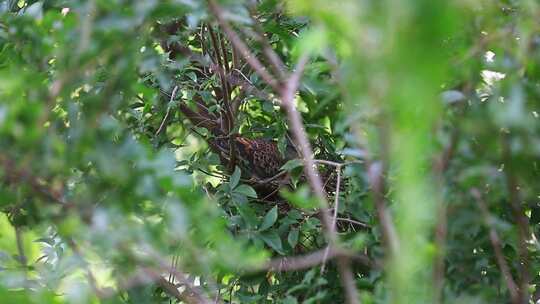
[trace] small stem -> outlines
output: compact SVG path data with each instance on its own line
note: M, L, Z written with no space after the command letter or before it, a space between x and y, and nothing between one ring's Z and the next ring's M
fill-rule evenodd
M522 303L526 301L528 297L528 290L530 277L529 272L529 256L527 246L527 238L530 236L528 219L522 208L517 178L515 174L514 166L511 157L509 138L509 134L502 134L501 144L502 146L502 161L505 166L504 173L506 177L506 186L514 218L517 224L518 236L518 244L519 266L520 280L518 289L519 293L518 302Z
M209 7L211 11L227 35L230 41L233 45L243 57L246 61L265 82L273 88L276 92L280 92L280 85L272 75L268 73L266 69L257 58L249 49L248 47L240 38L225 19L224 17L222 8L213 0L209 0Z
M157 136L161 132L165 125L168 118L169 117L171 108L170 103L172 103L176 95L178 88L178 86L175 86L171 94L170 98L169 103L167 106L167 110L165 115L158 129L155 134Z
M520 297L518 288L511 274L510 269L504 257L504 256L500 239L493 225L493 222L489 213L487 206L482 197L481 193L476 189L472 189L471 192L472 195L475 199L481 211L484 222L486 226L489 230L489 235L492 246L494 250L495 256L499 267L504 278L511 297L512 303L516 304L521 303L519 299Z
M341 181L341 165L337 165L336 167L337 177L335 194L334 201L334 207L332 221L332 225L334 230L337 231L336 222L338 213L339 205L339 200ZM326 258L328 254L328 248L325 253L325 255L321 269L321 273L324 273L325 268L326 264Z

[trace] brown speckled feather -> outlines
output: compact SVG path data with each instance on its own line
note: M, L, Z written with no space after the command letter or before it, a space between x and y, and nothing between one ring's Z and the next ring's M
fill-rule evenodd
M249 139L241 137L235 138L237 144L238 152L242 158L248 161L249 165L256 175L261 178L269 178L279 173L280 169L284 162L279 151L276 143L272 141L263 139Z

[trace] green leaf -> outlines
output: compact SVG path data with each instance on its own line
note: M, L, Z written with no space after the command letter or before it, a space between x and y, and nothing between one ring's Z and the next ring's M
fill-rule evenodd
M259 229L259 231L264 231L271 227L276 222L278 215L278 211L277 206L274 206L265 216L261 225Z
M258 222L255 211L246 203L240 203L242 204L237 204L238 210L241 216L246 223L249 228L255 228Z
M296 207L307 210L316 208L319 205L317 199L310 194L310 190L307 187L303 186L296 191L294 193L284 189L280 193L286 200Z
M197 75L193 72L188 72L187 75L190 79L196 82L197 80Z
M301 167L303 164L301 160L299 159L294 159L287 161L281 168L282 170L291 171L296 168Z
M251 198L257 198L257 194L256 192L251 186L242 184L243 185L241 185L234 189L234 192L239 193Z
M284 299L282 303L285 304L296 304L298 303L297 299L289 295L290 296L286 296L288 297Z
M298 242L299 232L298 228L292 228L289 233L288 236L287 240L289 244L292 248L295 248Z
M273 231L269 231L262 233L259 235L262 240L270 247L278 252L278 253L283 254L282 242L277 232Z
M230 178L229 184L231 189L234 189L238 184L241 176L241 172L239 168L237 167L235 167L235 169L231 177Z
M237 203L244 204L248 202L248 201L247 197L243 194L235 192L234 191L231 195L231 200Z

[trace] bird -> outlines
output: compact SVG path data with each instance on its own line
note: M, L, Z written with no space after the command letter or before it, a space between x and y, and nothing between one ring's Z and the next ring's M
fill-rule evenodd
M226 134L220 116L210 112L203 101L198 98L193 100L195 107L192 109L182 102L179 105L180 111L194 126L206 128L211 136L203 136L212 151L219 155L222 165L232 171L231 164L239 166L242 170L242 175L257 192L265 196L271 193L275 194L281 187L292 187L290 174L282 169L283 165L290 160L301 158L301 154L292 140L287 134L286 147L284 153L280 152L276 141L268 138L250 138L240 134ZM325 192L330 193L335 191L336 179L335 170L323 165L319 166L320 176L324 183ZM343 179L340 185L340 190L344 190L347 182ZM298 181L305 182L305 176L301 175ZM234 154L234 162L230 161ZM232 143L234 149L229 148Z
M238 134L227 134L223 129L220 117L209 111L202 100L194 100L195 108L193 109L181 102L179 108L183 115L195 126L207 129L211 135L204 138L212 151L216 153L220 156L222 164L225 165L230 162L234 152L234 158L237 163L249 177L256 181L262 181L273 177L280 174L282 166L289 160L297 157L298 154L291 140L287 141L285 153L281 153L275 140L266 138L251 138ZM232 150L230 147L231 142L234 145Z
M234 150L235 155L240 162L242 166L249 170L251 174L255 179L262 180L273 177L280 173L281 168L286 161L286 159L279 150L276 142L270 139L258 138L252 139L236 134L233 136ZM225 154L230 154L229 141L226 137L225 139L218 139L214 141Z
M277 145L274 141L263 139L250 139L243 137L236 137L235 141L238 149L237 150L243 159L247 160L248 164L250 167L258 177L267 178L277 175L284 163L284 157L282 157Z

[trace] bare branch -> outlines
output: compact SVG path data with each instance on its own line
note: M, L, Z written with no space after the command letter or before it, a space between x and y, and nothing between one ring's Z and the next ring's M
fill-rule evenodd
M221 57L221 52L225 53L225 50L220 51L221 48L215 33L211 26L208 26L208 31L210 34L212 45L214 49L214 53L218 64L219 69L217 69L222 84L224 112L225 114L226 129L228 134L231 132L233 125L233 120L230 102L229 98L230 98L229 86L228 82L226 78L226 62L223 61Z
M15 231L16 240L17 252L17 258L20 264L23 271L24 277L24 289L28 288L28 261L27 257L25 253L23 236L22 229L21 227L14 227Z
M361 161L362 160L349 161L342 163L327 160L319 159L314 159L314 162L317 163L328 165L336 167L340 167L349 165L354 164L361 164L365 162Z
M294 271L307 269L325 262L325 254L327 259L330 259L343 257L347 257L347 259L352 259L368 267L377 267L376 263L370 260L367 256L363 255L352 254L346 251L337 249L329 246L325 248L302 256L287 257L274 259L263 265L262 269L281 272L286 271Z
M23 237L21 227L15 227L16 242L18 254L18 259L21 265L24 269L27 269L27 258L25 254Z
M69 209L75 207L74 203L67 202L63 199L62 194L57 191L50 188L41 180L44 180L30 174L28 170L16 168L14 161L5 155L0 154L0 165L4 170L5 174L1 177L9 184L16 185L21 183L25 183L29 184L35 194L51 203L62 206L63 209Z
M98 286L95 276L91 270L80 249L73 239L69 238L67 241L67 243L73 251L77 257L81 260L84 265L86 272L89 284L92 289L98 297L102 297L106 296L102 289Z
M339 166L336 166L337 177L335 194L334 199L334 210L332 220L332 225L334 230L338 230L336 228L336 222L338 213L339 205L339 200L341 181L341 165L337 165ZM326 260L329 249L329 246L327 250L326 250L324 259L323 264L321 268L321 272L324 272L324 269L326 264Z
M384 195L384 182L382 168L382 164L377 162L376 163L370 164L368 168L368 178L373 194L378 216L382 227L382 235L388 249L393 257L396 254L399 247L399 241L391 216L386 207Z
M173 284L167 281L160 273L155 270L147 267L142 269L145 274L150 277L157 283L169 294L181 301L185 301L186 303L201 304L201 303L206 304L215 303L217 302L213 302L207 297L195 286L188 280L184 274L175 269L173 271L176 278L182 285L186 287L186 292L180 293L177 287ZM168 270L162 269L166 271L171 271L171 267Z
M187 288L196 301L190 303L199 303L208 304L213 303L203 290L195 285L187 279L186 275L176 267L174 268L169 266L170 262L152 250L151 252L147 252L151 258L153 262L158 264L161 272L171 273L175 276L176 280ZM152 269L151 267L146 269ZM167 281L164 279L166 283Z
M472 189L471 192L472 195L475 199L481 211L484 222L486 226L489 230L489 235L492 246L494 250L495 256L499 267L504 278L511 297L512 303L516 304L521 303L520 300L519 290L511 274L510 269L504 257L503 253L500 239L493 225L491 215L490 217L489 211L485 202L484 201L480 192L478 189Z
M447 231L447 207L442 198L440 196L437 213L437 224L435 228L435 241L437 250L437 254L434 259L433 276L435 290L434 293L435 302L440 304L444 284L445 262L444 258L445 254ZM444 173L448 168L450 162L454 154L459 138L459 129L455 127L452 131L450 141L439 157L436 160L434 166L434 173L437 179L438 189L442 189L444 184Z
M371 228L371 226L363 222L362 222L348 218L344 218L338 217L335 219L338 221L347 222L356 225L366 228Z
M336 230L336 222L339 206L339 199L341 183L341 173L342 169L339 165L336 169L337 173L337 177L335 194L334 201L334 212L332 220L332 225L334 226L334 230Z
M178 88L178 86L175 86L172 91L166 113L158 129L155 134L157 137L162 130L170 114L171 108L170 104L172 103L176 95Z
M263 53L266 57L270 63L270 67L274 70L273 71L279 78L281 80L285 79L286 75L285 65L277 54L272 48L268 39L265 35L264 31L259 21L256 17L257 12L256 7L253 3L247 5L250 12L250 15L253 22L253 26L257 34L258 41L263 45Z
M209 8L216 17L218 21L234 46L251 66L276 92L280 92L281 97L282 107L286 110L293 133L300 146L304 162L304 171L311 186L321 204L321 217L326 237L331 247L337 242L337 235L330 216L322 182L318 174L313 160L312 149L303 126L302 119L294 104L294 97L298 88L301 76L304 68L308 60L308 56L305 55L301 57L296 67L296 71L292 74L282 88L279 84L266 70L258 60L249 50L245 44L240 39L223 17L223 11L214 0L209 0ZM347 257L340 257L337 262L341 280L345 290L346 294L347 303L359 303L358 294L356 288L354 278Z
M210 34L215 55L219 66L218 72L222 84L224 112L227 133L229 136L229 157L228 170L231 171L235 168L236 158L234 140L230 135L234 127L234 119L232 107L230 99L230 84L227 79L229 68L226 52L223 41L225 39L220 39L221 44L218 44L217 38L211 26L208 26L208 30ZM223 59L221 58L220 49L223 55Z
M249 49L232 28L229 23L225 20L223 10L214 0L209 0L209 8L213 15L214 15L235 49L240 53L249 65L253 68L255 72L261 76L261 78L277 92L281 91L280 90L280 86L278 82L266 69L256 57Z
M115 296L118 292L150 284L158 284L168 295L177 299L183 303L195 304L204 303L210 303L212 302L202 302L197 293L194 293L192 289L184 284L181 284L186 287L185 291L181 293L176 285L166 280L161 273L161 269L160 272L153 268L147 267L139 267L132 275L118 283L118 288L115 290L107 289L98 297L101 299L107 299ZM219 303L216 301L212 303Z
M529 272L529 256L527 246L527 238L530 236L528 219L522 208L517 177L515 176L514 167L512 161L508 134L502 134L501 142L502 148L502 161L505 166L504 173L506 177L506 186L514 218L517 223L518 237L518 253L520 262L519 265L519 273L521 274L519 286L519 294L518 299L520 304L528 300L528 290L530 277Z
M286 110L292 131L295 138L299 145L300 151L302 155L304 164L304 171L310 185L321 205L321 218L327 240L332 247L337 243L337 234L332 222L328 207L326 196L322 182L315 166L312 149L302 122L302 118L294 103L294 98L297 91L303 70L308 61L308 55L303 55L299 60L295 70L289 78L281 92L282 107ZM358 293L356 289L352 272L349 266L349 262L347 257L340 257L337 262L341 280L345 290L347 303L359 303Z

